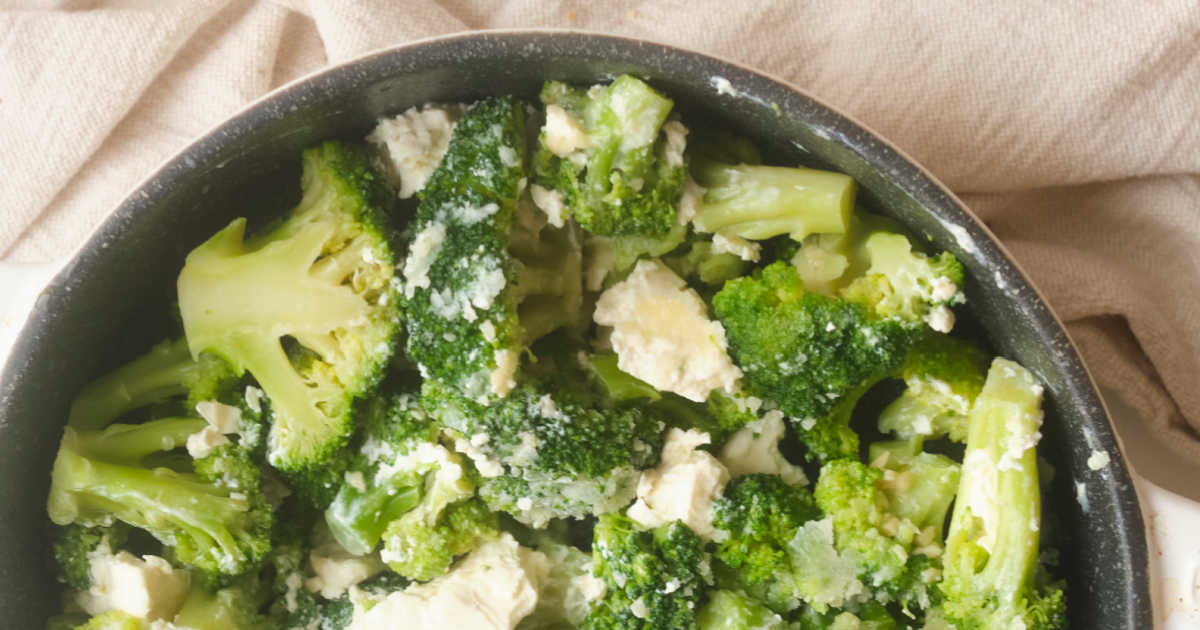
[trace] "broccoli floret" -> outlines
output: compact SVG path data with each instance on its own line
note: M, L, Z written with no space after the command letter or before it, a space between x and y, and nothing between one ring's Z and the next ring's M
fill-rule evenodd
M505 396L515 384L520 351L536 339L557 328L577 324L582 308L581 250L572 225L555 228L535 224L521 197L525 180L525 105L509 98L484 100L472 106L456 126L447 154L422 192L411 230L413 237L404 266L404 292L408 357L417 364L424 376L480 401Z
M846 174L813 169L741 164L733 165L699 159L693 170L696 181L706 189L693 222L697 230L760 240L786 234L798 242L811 234L839 234L847 232L855 202L856 188L854 180Z
M987 354L973 344L931 331L923 336L907 357L901 371L906 387L903 393L881 412L878 422L880 432L896 434L902 440L923 440L946 436L953 441L961 442L966 438L967 424L966 419L972 403L983 387L989 360Z
M866 305L882 318L897 317L909 322L926 322L932 328L940 332L949 332L954 325L954 316L949 307L965 302L965 297L959 288L963 280L963 266L947 251L931 257L914 250L908 238L901 234L883 231L871 234L863 241L861 257L871 262L864 275L850 282L841 292L844 298Z
M136 426L114 425L101 432L80 432L69 427L65 430L52 473L48 510L51 520L58 525L106 526L117 520L147 531L167 547L178 561L214 575L237 575L254 568L270 548L271 508L261 496L258 467L244 450L231 443L216 448L207 456L195 461L195 472L178 472L162 468L151 470L138 462L149 453L181 447L189 431L205 425L203 420L163 419Z
M129 533L129 527L120 521L108 526L90 527L75 523L56 529L53 545L53 553L58 572L58 580L76 590L86 590L92 585L91 561L90 556L95 553L112 555L125 544Z
M593 603L604 591L603 583L593 575L593 559L591 554L566 544L543 540L536 543L536 551L545 558L546 576L539 587L539 595L535 610L518 624L517 630L562 630L579 627L590 611Z
M857 438L847 425L855 403L872 385L896 372L902 363L916 333L901 321L876 318L863 306L804 290L796 269L785 262L775 262L754 275L729 281L712 299L714 312L725 328L731 355L744 374L744 382L748 393L776 402L785 414L799 420L800 436L809 448L808 458L820 461L857 456Z
M744 275L751 268L751 263L734 254L726 252L715 252L711 240L696 240L689 245L686 251L678 255L664 257L663 262L669 266L680 276L693 283L697 280L703 285L719 287L728 281Z
M621 370L618 366L618 356L610 352L588 356L586 366L599 388L603 390L610 401L617 403L640 400L653 401L659 400L663 397L654 387L635 377Z
M682 522L676 521L652 530L642 530L627 516L607 514L600 517L594 531L593 554L596 574L605 584L606 594L595 606L581 626L584 630L645 630L668 628L683 630L698 630L697 615L706 591L712 583L711 569L701 539Z
M541 133L535 163L538 184L562 194L564 205L582 228L596 235L659 238L680 227L676 217L676 208L687 173L683 153L687 129L677 121L666 122L674 103L634 76L622 75L607 86L594 86L587 90L552 81L545 84L540 97L546 108L546 124Z
M633 499L640 470L653 466L662 442L661 423L634 407L603 407L599 396L576 385L539 380L517 388L507 397L488 406L480 405L430 381L423 386L423 403L440 424L457 437L456 449L471 454L481 475L479 494L492 509L505 511L526 524L542 527L550 518L574 518L621 509Z
M379 395L367 404L366 423L362 445L340 481L336 495L325 511L325 520L335 539L351 553L362 555L373 551L389 523L411 510L420 502L424 485L421 471L396 465L396 458L408 455L421 443L435 444L438 430L419 407L414 395L407 393Z
M713 525L722 533L714 556L719 563L720 572L729 575L735 584L779 612L788 612L798 607L809 595L806 588L806 567L796 565L791 545L804 523L822 516L810 491L805 487L785 484L777 475L752 474L736 478L728 484L722 496L715 501Z
M414 509L390 524L384 534L384 546L381 556L392 570L405 577L421 581L427 581L445 573L456 558L473 550L485 541L498 536L498 525L496 517L478 498L466 498L447 504L448 497L457 495L440 491L436 488L428 491L425 499ZM449 494L445 500L438 498Z
M791 626L769 608L757 601L739 592L727 590L718 590L710 593L708 602L701 608L698 618L699 630L788 630Z
M373 388L382 376L400 329L390 232L383 209L387 194L364 153L343 143L327 142L303 152L302 201L282 221L259 234L245 238L246 219L237 219L190 253L178 280L179 303L187 340L193 355L208 351L227 359L237 373L251 372L270 400L272 419L268 440L268 459L277 469L294 474L324 467L347 442L354 428L353 403Z
M663 393L661 399L647 404L645 408L650 412L666 421L668 425L684 429L695 429L709 434L713 444L720 445L738 430L748 423L757 419L756 414L735 396L726 395L714 389L704 403L694 402L672 393Z
M992 362L985 383L969 414L966 447L957 499L953 509L944 558L944 577L939 587L946 597L940 612L957 628L993 629L1023 627L1032 630L1052 630L1066 627L1063 584L1050 582L1039 567L1038 555L1041 506L1035 445L1040 438L1042 387L1030 372L1016 363L999 357Z
M796 630L897 630L901 628L911 628L916 626L898 624L885 607L876 602L868 602L857 608L856 613L834 610L819 612L812 608L805 608L799 616L795 625Z
M924 546L942 540L945 520L958 487L960 476L960 465L944 455L916 451L914 442L882 442L872 444L869 449L872 466L883 470L883 476L877 485L886 498L889 512L915 526L919 533L918 538Z
M894 578L901 573L909 555L908 547L900 540L913 537L913 531L900 532L900 528L906 527L911 531L911 525L903 523L888 511L887 499L878 486L884 475L884 471L864 465L856 460L843 459L829 462L823 466L814 489L814 495L819 506L832 521L836 548L842 552L852 551L860 566L859 575L870 587L878 587Z
M147 353L93 381L83 388L72 404L68 424L78 430L102 429L116 419L133 410L183 396L187 398L186 410L192 410L197 402L221 398L232 386L235 380L229 365L216 356L204 352L194 359L183 338L173 341L165 341L155 346Z

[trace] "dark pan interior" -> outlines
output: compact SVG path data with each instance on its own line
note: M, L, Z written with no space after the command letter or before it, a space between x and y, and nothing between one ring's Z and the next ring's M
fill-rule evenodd
M1031 368L1047 384L1044 457L1056 470L1047 504L1061 535L1061 574L1069 580L1070 621L1073 628L1116 629L1150 628L1146 546L1136 495L1116 445L1106 413L1079 358L1053 314L989 234L944 188L878 137L810 97L760 74L703 55L622 38L563 32L515 32L452 36L393 49L323 72L260 101L187 148L137 189L100 228L41 296L0 380L0 597L6 627L38 628L60 605L49 565L45 499L54 452L73 395L87 381L143 351L170 329L165 305L186 252L236 216L262 217L287 205L295 187L300 149L318 140L333 137L362 138L377 117L430 101L467 101L490 94L516 93L532 98L547 77L588 84L627 72L649 79L689 111L719 120L762 142L773 155L846 171L860 183L865 204L897 217L914 233L961 258L968 271L968 310L993 349ZM1085 462L1094 450L1108 451L1114 462L1101 471L1090 471ZM738 94L717 93L713 78L726 78Z

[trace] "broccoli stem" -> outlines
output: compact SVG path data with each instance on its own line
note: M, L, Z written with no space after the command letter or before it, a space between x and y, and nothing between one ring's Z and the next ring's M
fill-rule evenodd
M343 484L325 514L325 520L335 539L350 552L357 555L364 555L373 551L389 524L415 508L421 500L423 480L420 475L395 475L379 485L372 484L363 492L348 484Z
M197 418L166 418L139 425L114 424L101 431L77 433L76 451L84 456L101 458L112 463L135 465L147 456L157 452L168 451L185 445L189 436L205 428L208 424L205 420Z
M750 239L761 240L785 234L798 241L813 233L841 234L847 231L855 200L856 187L853 179L844 174L805 168L721 164L711 162L696 167L697 180L708 189L695 220L697 228L706 232L722 232Z
M100 429L116 418L130 411L170 397L187 393L186 379L196 367L185 340L181 339L156 345L146 354L120 367L85 386L73 403L69 415L69 425L80 430Z

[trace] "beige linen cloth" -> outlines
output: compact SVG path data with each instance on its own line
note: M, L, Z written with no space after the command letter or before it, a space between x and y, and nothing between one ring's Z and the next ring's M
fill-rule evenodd
M1200 4L1194 0L1109 2L1067 1L794 2L787 0L736 3L725 0L574 2L435 0L189 0L0 2L0 94L0 263L59 261L85 238L131 187L182 146L256 97L309 72L371 50L434 35L473 29L519 27L574 27L648 38L728 58L781 77L851 114L903 148L956 192L1000 237L1066 322L1099 382L1120 392L1169 443L1200 460Z

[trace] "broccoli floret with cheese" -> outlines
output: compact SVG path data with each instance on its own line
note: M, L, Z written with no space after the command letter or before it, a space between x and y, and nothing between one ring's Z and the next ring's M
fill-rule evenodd
M456 127L445 156L420 194L420 202L410 230L413 236L403 266L408 358L417 364L424 376L480 401L503 397L516 385L520 352L530 343L559 327L576 325L582 308L581 250L573 225L545 226L522 198L526 178L525 105L510 98L487 99L471 106Z
M718 590L710 593L708 602L701 608L698 617L699 630L788 630L793 627L779 615L763 604L737 591L725 590Z
M391 569L402 576L420 581L430 580L446 572L456 558L468 553L499 534L496 516L480 499L473 497L462 498L457 488L442 488L439 481L433 481L417 507L390 523L383 536L384 545L381 556Z
M245 450L232 443L216 447L209 454L194 461L194 471L182 472L142 465L146 456L184 446L190 436L209 425L202 419L160 419L140 425L113 425L102 431L76 431L68 426L62 439L51 476L51 489L47 507L51 520L58 525L106 526L117 520L150 533L168 548L173 558L203 572L220 576L238 575L256 567L270 547L271 509L261 494L259 469Z
M1040 495L1035 445L1040 439L1042 387L1028 370L1013 362L999 357L992 362L983 388L970 411L961 477L947 537L940 588L945 598L939 611L954 627L992 629L1021 627L1033 630L1049 630L1066 628L1063 584L1050 582L1039 564Z
M75 523L62 527L56 528L52 547L54 560L58 571L58 580L77 590L86 590L92 585L92 560L96 553L105 556L113 555L123 546L129 535L129 526L118 521L111 525L90 527Z
M237 219L190 253L178 280L179 301L187 342L194 356L207 351L226 359L238 374L249 371L270 400L271 422L268 439L268 459L275 468L296 474L325 469L354 432L354 404L380 381L400 330L397 285L393 280L395 263L385 211L387 194L364 153L342 143L328 142L303 152L302 199L280 222L257 234L246 236L246 219Z
M570 545L541 539L535 546L538 561L545 566L545 578L540 580L537 607L517 625L517 630L565 630L580 627L596 602L604 596L606 589L604 583L593 574L594 562L593 555Z
M101 429L126 413L154 404L177 399L185 399L184 409L193 409L198 402L217 399L228 393L236 380L229 365L216 356L206 353L193 358L186 341L182 339L165 341L155 346L147 353L111 371L84 387L73 402L69 417L69 425L79 430Z
M683 630L698 629L697 617L701 603L712 582L710 563L701 539L683 523L672 522L652 530L644 530L628 517L615 514L607 514L600 517L594 531L593 553L596 574L604 583L606 592L581 625L584 630L645 630L668 628Z
M743 373L746 392L775 402L786 415L797 420L801 440L809 447L808 458L819 461L858 456L858 438L847 425L855 402L874 384L896 372L902 363L916 333L902 322L878 318L863 306L805 290L794 267L784 262L773 263L754 275L729 281L712 299L713 311L725 329L731 355Z
M718 562L718 575L727 576L733 583L778 612L785 613L796 609L804 602L815 597L814 583L809 573L822 570L818 565L804 566L794 553L792 542L805 523L821 518L821 514L810 491L802 486L788 484L775 475L751 474L732 479L723 494L714 504L714 526L720 533L714 557Z
M406 457L424 443L426 449L436 446L438 429L419 406L416 395L406 392L382 394L367 403L364 415L366 422L361 446L344 473L334 498L325 511L325 520L334 538L351 553L362 555L373 551L389 524L415 507L421 500L425 484L422 467L413 462L411 466L397 465L398 458Z
M861 256L871 264L864 274L847 285L840 293L844 298L866 305L880 317L894 317L910 322L925 322L934 330L945 333L952 329L955 317L950 308L966 300L960 288L963 280L963 267L952 254L946 251L931 257L914 250L908 238L901 234L881 231L868 235L863 242Z
M968 413L974 400L983 387L989 360L987 354L971 343L930 331L925 334L908 355L900 371L906 387L899 397L885 408L879 416L878 425L881 432L894 434L902 440L924 440L945 436L956 442L962 442L966 438Z
M660 423L635 407L608 407L601 395L585 387L554 380L537 380L517 388L505 398L484 406L430 380L424 383L422 403L444 429L455 437L455 448L471 457L480 476L479 494L492 509L506 512L525 523L540 527L552 518L576 518L618 510L632 501L640 471L655 464L662 440Z
M687 173L683 156L687 130L680 122L667 120L674 103L637 78L624 74L609 84L583 89L552 81L545 84L540 97L545 106L546 122L540 133L535 166L538 186L561 197L559 204L589 233L604 236L634 236L656 238L680 228L676 208Z
M798 242L811 234L840 234L846 232L849 226L856 196L855 181L845 174L814 169L742 164L728 164L707 160L698 160L693 169L696 180L705 190L693 222L698 231L753 240L762 240L785 234Z

